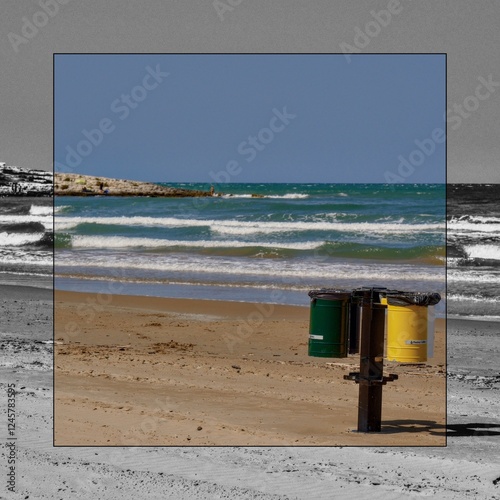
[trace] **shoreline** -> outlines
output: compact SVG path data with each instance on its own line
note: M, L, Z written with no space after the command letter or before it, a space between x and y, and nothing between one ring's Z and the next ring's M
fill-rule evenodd
M22 287L47 290L54 291L54 282L53 277L47 274L25 273L6 272L0 274L0 287L10 287L6 290L12 290L12 287Z
M238 446L369 445L444 446L446 441L445 422L445 320L437 320L435 357L420 365L404 365L392 362L385 362L385 372L398 373L399 380L385 387L382 417L382 432L370 434L352 432L357 426L358 386L342 377L357 367L359 355L339 359L309 357L307 353L309 318L309 307L200 300L90 294L55 290L55 446L77 445ZM145 422L150 422L154 429L145 429Z
M103 276L92 278L77 276L67 276L55 273L55 290L79 293L93 293L155 297L178 299L211 300L233 302L244 302L270 304L278 304L303 307L309 307L311 303L307 293L312 289L320 289L314 285L304 288L295 287L283 288L276 288L270 285L262 286L247 284L229 283L170 281L168 283L127 280L111 280ZM445 318L444 309L445 299L435 309L436 318Z
M34 285L28 285L12 284L0 283L0 294L7 300L39 300L52 301L53 297L53 289L46 287Z
M209 314L214 311L215 305L219 305L223 310L222 317L233 318L240 318L242 314L249 314L260 307L273 306L273 319L308 319L309 308L304 306L283 304L276 304L256 302L234 301L227 301L214 299L178 298L121 294L96 294L89 292L64 291L57 288L54 292L54 303L58 301L75 304L80 304L99 296L111 297L111 302L103 298L101 302L105 301L110 305L132 309L140 309L178 313L189 313L195 310L200 314ZM216 316L221 316L219 308ZM307 311L307 318L303 315Z
M447 317L448 321L462 321L479 322L483 322L500 323L500 316L486 315L468 315L448 314Z
M128 296L154 298L158 298L172 300L185 300L219 302L236 303L265 304L281 306L300 307L309 309L309 299L307 298L307 304L295 304L297 303L284 304L280 302L259 301L233 300L215 298L211 299L167 296L155 295L136 295L131 293L123 294L119 293L113 293L114 296ZM453 322L463 322L500 323L500 316L486 315L469 315L447 314L445 315L436 315L436 320L446 320L448 323ZM210 284L190 283L173 283L174 286L191 287L216 287L232 289L237 287ZM67 278L64 276L56 276L55 279L61 279L75 281L87 281L100 283L109 281L104 277L101 279L88 279L71 277ZM66 292L74 294L91 294L95 291L76 291L65 288L57 288L57 284L54 288L54 293ZM28 286L36 288L47 288L35 285L9 285L0 283L0 286ZM259 287L246 286L245 289L254 289L261 290ZM293 293L303 293L297 290L290 290ZM153 283L154 286L164 286L166 285ZM121 283L118 279L115 283ZM286 293L288 290L281 290ZM149 285L145 282L144 285ZM271 289L264 289L267 291Z

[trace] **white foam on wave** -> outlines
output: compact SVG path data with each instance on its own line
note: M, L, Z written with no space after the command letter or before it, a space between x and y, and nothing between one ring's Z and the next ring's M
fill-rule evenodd
M63 212L67 210L72 207L69 205L61 205L54 207L54 213L59 213Z
M0 246L19 246L37 242L43 237L43 233L14 233L0 232Z
M478 224L500 223L500 218L492 216L482 216L478 215L472 216L466 215L458 217L453 217L448 223L455 224L459 224L463 222L470 222Z
M274 199L302 199L309 198L309 194L297 193L286 193L288 194L280 195L271 195L265 196L265 198Z
M453 233L457 233L461 231L465 233L485 233L489 234L494 233L500 233L500 219L498 222L482 223L475 223L468 220L463 220L453 219L448 222L448 229L452 231Z
M49 206L44 206L32 205L30 209L30 215L52 216L54 212L53 207Z
M477 266L450 268L448 265L447 272L447 281L450 283L471 283L475 284L479 283L484 284L498 284L500 280L500 276L496 273L491 272L487 273L483 271L478 273L478 268Z
M278 248L302 250L311 250L317 248L322 245L322 242L282 243L262 242L248 242L225 240L220 241L214 240L197 240L193 241L185 240L171 240L135 237L105 236L90 236L74 235L71 240L73 248L131 248L135 247L156 248L181 247L212 248L240 248L255 247Z
M64 220L57 220L55 221L56 227L56 231L60 231L59 232L67 230L72 229L78 226L81 222L76 221Z
M218 225L214 225L210 228L213 233L232 235L246 235L264 233L276 233L280 232L287 231L286 229L280 230L269 230L269 228L264 228L257 225L253 227L242 227L232 226Z
M471 245L464 245L464 250L470 259L500 260L500 245L482 244L473 244Z
M249 221L202 219L183 219L171 217L160 218L136 216L133 217L56 217L56 226L58 230L71 229L80 224L92 224L155 227L207 227L217 232L227 232L231 230L232 234L247 234L252 231L266 233L289 231L329 231L384 234L394 234L424 232L444 232L444 224L435 223L419 224L405 224L401 222L374 223L364 222L357 223L297 221L293 222L265 221Z
M475 321L496 322L500 322L500 316L490 315L486 315L464 314L452 314L448 313L447 316L448 319L452 319L469 320Z
M47 230L52 230L53 224L53 219L54 218L40 215L0 215L0 224L15 224L33 222L38 222L42 223Z
M500 302L500 298L488 297L480 297L469 295L458 294L454 294L448 293L448 301L453 302L474 302L478 303L499 304Z
M18 264L25 265L48 266L52 267L53 263L54 255L52 251L36 251L28 250L18 247L8 247L0 250L0 263L5 264Z
M355 214L349 214L345 212L328 212L330 213L319 214L317 215L322 215L329 218L333 221L337 221L338 217L350 217L348 216L354 217L358 216Z
M381 265L372 263L358 264L337 263L316 261L276 261L272 259L248 259L244 260L225 257L210 257L195 255L180 255L170 254L153 256L142 254L110 254L106 252L98 253L94 252L90 254L79 254L77 260L72 253L56 253L56 267L75 268L126 269L130 270L155 271L162 273L190 273L203 275L212 274L217 276L221 275L246 276L291 277L307 281L308 278L317 278L334 283L340 280L364 280L368 283L397 282L401 280L414 280L420 282L433 282L441 280L444 285L444 269L441 275L433 268L423 266L417 267L410 265Z
M241 194L225 194L221 196L224 198L254 198L277 199L302 199L309 198L309 194L297 193L289 193L282 195L263 195Z

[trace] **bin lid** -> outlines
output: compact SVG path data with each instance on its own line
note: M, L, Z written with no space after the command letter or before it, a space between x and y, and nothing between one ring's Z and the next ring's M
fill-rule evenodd
M321 289L319 290L312 290L307 293L312 300L316 299L329 300L349 300L351 297L351 291L335 289Z
M352 294L354 301L363 299L368 298L376 300L380 300L380 295L385 296L390 290L384 287L373 286L375 287L359 287L353 290ZM396 291L395 289L391 291Z
M394 292L386 293L387 301L388 305L401 306L415 305L420 306L430 306L435 305L440 302L441 298L440 294L433 292L429 293L421 292L405 292L398 291Z

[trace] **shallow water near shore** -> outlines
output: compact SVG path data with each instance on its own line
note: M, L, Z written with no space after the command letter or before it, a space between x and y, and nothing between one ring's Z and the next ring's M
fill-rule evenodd
M96 291L97 283L114 288L118 281L134 293L176 297L219 298L225 300L272 302L307 305L307 290L325 287L352 289L361 286L383 286L393 289L437 292L445 296L445 240L444 223L445 187L441 185L324 184L223 184L215 187L221 196L194 199L114 198L56 198L56 287L68 290ZM206 184L173 184L174 188L209 189ZM269 299L272 288L282 292L279 299Z
M11 196L0 198L0 284L25 285L46 288L51 288L53 279L53 197L39 197Z
M127 281L111 282L107 280L68 278L56 277L54 287L58 290L106 294L107 293L161 297L244 302L254 302L271 303L302 306L309 306L309 298L306 290L277 290L273 287L268 289L236 286L232 287L220 285L161 283L139 283Z
M500 321L500 211L498 202L500 195L500 184L454 184L447 187L447 264L448 310L450 314L474 317L481 316L496 316Z

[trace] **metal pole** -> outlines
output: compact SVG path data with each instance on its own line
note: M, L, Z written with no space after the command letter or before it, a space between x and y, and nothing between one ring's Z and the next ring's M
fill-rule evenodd
M351 302L349 310L349 316L350 314L349 323L349 346L348 354L359 354L360 334L360 325L361 321L360 312L360 308L358 305L358 300L354 298L351 298Z
M385 307L379 304L373 304L372 296L368 299L364 298L362 306L362 329L360 351L359 397L358 410L358 432L381 432L381 420L383 373Z
M394 374L383 376L384 337L385 323L385 310L386 306L380 303L380 288L354 290L352 308L356 303L358 310L357 319L360 337L360 372L352 372L344 376L344 379L352 380L359 384L358 417L358 432L381 432L382 387L386 382L395 380L399 377ZM351 341L355 331L351 330Z

